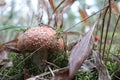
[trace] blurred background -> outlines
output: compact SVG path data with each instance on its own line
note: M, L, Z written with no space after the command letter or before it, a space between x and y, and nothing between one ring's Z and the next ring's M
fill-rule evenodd
M47 24L48 20L48 18L47 14L43 9L42 11L43 15L42 20L41 22L39 19L41 15L41 11L40 4L39 5L40 0L0 0L0 43L3 43L11 40L16 38L18 35L22 33L24 29L26 29L30 27L33 27L41 23L46 24ZM92 26L96 19L97 17L98 19L98 14L95 15L88 19L88 20L81 23L80 24L79 22L83 20L87 17L93 15L93 14L101 9L107 5L108 3L103 0L76 0L72 6L63 14L64 21L63 21L64 26L64 30L75 31L80 31L87 32L89 30L90 26ZM114 14L119 14L120 12L120 0L117 0L115 3L113 10L114 9L113 15ZM54 0L54 4L57 5L60 3L60 0ZM115 18L116 17L113 17L113 23ZM49 8L51 8L49 4L48 3ZM72 27L72 29L68 29L71 27ZM44 1L48 1L50 0L46 0ZM78 22L79 24L77 24ZM53 26L52 24L51 26ZM84 31L83 29L84 27ZM76 24L78 25L75 25Z

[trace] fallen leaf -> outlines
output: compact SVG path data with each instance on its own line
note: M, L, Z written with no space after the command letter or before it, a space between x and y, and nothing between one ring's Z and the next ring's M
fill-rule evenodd
M81 67L83 63L89 56L92 50L93 44L94 42L92 36L94 29L98 22L98 20L89 31L81 40L81 42L80 40L72 50L69 61L69 77L72 78L73 78L77 70Z
M98 80L111 80L109 73L105 65L103 59L102 61L102 57L101 54L97 51L93 51L93 55L96 67L96 68L98 71L99 75L98 76Z

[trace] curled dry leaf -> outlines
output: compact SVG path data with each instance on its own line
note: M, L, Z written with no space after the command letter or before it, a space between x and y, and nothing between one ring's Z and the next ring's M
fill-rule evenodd
M89 31L81 40L81 41L76 44L76 45L72 50L72 52L70 56L69 63L69 77L72 78L73 78L77 70L81 67L83 63L89 56L92 50L93 45L94 41L93 42L92 34L96 25L97 25L98 21L97 21Z
M119 10L117 5L116 4L112 4L112 7L115 13L119 13Z
M116 3L115 3L111 5L112 9L113 9L114 13L119 13L119 9Z
M101 54L97 51L93 51L93 55L96 67L98 71L99 75L98 76L98 80L111 80L109 73L105 65L103 59L102 61L102 57Z
M85 27L88 23L89 22L87 18L87 20L84 19L86 19L88 16L87 12L85 10L79 9L79 13L80 15L82 20L84 20L86 21L84 21L83 23L83 27Z

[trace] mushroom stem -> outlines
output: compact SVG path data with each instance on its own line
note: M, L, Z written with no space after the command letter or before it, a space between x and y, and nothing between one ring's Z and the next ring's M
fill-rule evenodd
M43 50L38 50L33 56L33 62L39 66L44 66L45 64L45 62L43 61L47 60L48 52L46 49L41 49Z

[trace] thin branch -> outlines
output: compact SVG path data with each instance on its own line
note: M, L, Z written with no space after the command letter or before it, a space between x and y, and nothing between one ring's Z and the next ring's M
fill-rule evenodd
M100 45L99 52L101 53L102 42L104 29L105 25L104 27L105 19L105 17L107 13L108 9L108 7L107 7L103 16L102 28L101 32L101 36Z
M57 68L61 68L56 65L52 63L45 60L44 61L44 62Z
M53 77L54 76L56 75L54 74L52 69L51 69L49 65L48 68L50 71Z
M57 10L66 0L62 0L54 10L53 15Z
M110 26L111 16L111 0L109 0L109 16L107 24L106 34L105 37L105 42L103 48L103 56L102 56L104 59L104 56L106 45L108 35L108 31Z
M46 72L41 74L27 79L28 80L33 80L31 79L36 80L34 79L38 78L51 74L50 70L49 72ZM68 69L69 67L68 66L66 67L54 70L53 69L53 73L56 73L62 70Z

